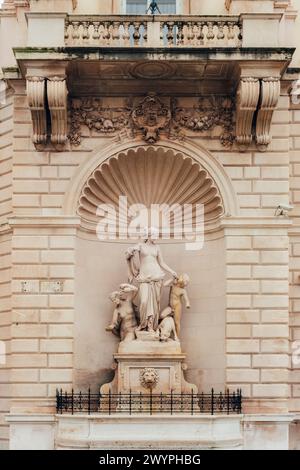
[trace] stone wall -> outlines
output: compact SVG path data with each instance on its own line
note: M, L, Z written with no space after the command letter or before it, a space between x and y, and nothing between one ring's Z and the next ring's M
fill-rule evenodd
M3 101L0 105L0 341L1 353L0 376L0 449L5 447L8 443L8 428L5 422L5 415L9 410L9 400L10 396L9 381L9 357L11 330L11 234L7 225L7 221L12 212L12 161L13 151L12 147L13 133L13 99L11 91L6 93L6 97L2 96Z

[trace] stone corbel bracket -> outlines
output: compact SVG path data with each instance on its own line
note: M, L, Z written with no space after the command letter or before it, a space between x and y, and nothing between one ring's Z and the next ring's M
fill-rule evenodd
M262 78L246 77L241 77L237 95L236 137L236 141L239 146L241 151L245 150L254 139L260 151L264 151L271 142L271 138L270 133L273 114L277 106L280 94L280 78L271 76Z
M270 130L272 121L273 113L277 106L280 94L280 79L276 77L268 77L261 80L260 93L260 99L257 116L256 125L256 141L257 145L262 146L262 151L271 141Z
M47 128L46 105L46 86L45 77L40 77L34 76L32 77L27 77L27 94L29 106L31 112L33 127L33 141L35 145L46 144L47 140Z
M52 144L60 147L66 144L67 140L67 96L68 94L66 80L65 76L42 77L34 76L27 76L27 95L32 118L33 128L33 142L36 146L47 145L48 137L50 133L50 139Z
M68 95L66 83L66 77L64 76L62 77L56 76L54 77L48 78L47 85L47 90L48 104L50 112L51 118L51 142L55 145L64 145L67 140L67 95Z
M253 119L259 100L260 86L258 78L248 77L243 77L240 81L239 87L237 93L237 106L236 129L236 140L238 144L244 147L248 145L252 142L252 131Z

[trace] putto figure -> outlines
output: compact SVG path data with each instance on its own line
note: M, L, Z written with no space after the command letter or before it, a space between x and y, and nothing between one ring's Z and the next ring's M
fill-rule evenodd
M138 288L130 284L120 284L120 291L115 291L111 294L109 298L115 305L115 310L114 310L111 324L107 328L106 326L106 331L111 331L115 334L120 337L121 341L129 342L135 340L135 330L138 326L135 309L133 303L133 298L137 295Z
M174 313L174 318L177 336L180 337L181 322L182 310L182 303L184 300L186 308L190 309L190 303L186 288L190 280L188 274L180 274L179 278L167 281L164 283L164 287L171 287L170 290L169 307Z

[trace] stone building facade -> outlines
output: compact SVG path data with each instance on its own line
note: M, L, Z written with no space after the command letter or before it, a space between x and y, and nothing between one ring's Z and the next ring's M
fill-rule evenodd
M85 436L88 419L83 418L75 440L67 431L73 424L55 416L55 389L95 389L112 378L111 363L116 344L104 330L112 312L108 295L126 276L126 266L119 261L128 245L126 241L99 241L95 235L96 206L101 203L115 203L115 194L125 194L133 202L163 202L198 201L205 205L205 244L200 252L186 252L181 243L164 243L165 259L177 269L190 273L191 311L183 313L182 344L187 356L187 378L202 390L242 389L244 400L243 415L235 419L202 417L204 446L293 449L300 446L300 122L300 96L298 83L300 67L298 0L182 0L161 2L162 15L141 14L148 2L113 0L4 0L0 12L0 187L0 448L84 448L101 446L99 436L90 442ZM161 446L166 441L169 420L148 418L156 430L158 421L165 430L160 437ZM219 438L207 439L205 424L219 429ZM187 435L198 424L184 416ZM138 422L132 440L139 440ZM135 163L142 160L145 171ZM150 432L146 442L155 440Z

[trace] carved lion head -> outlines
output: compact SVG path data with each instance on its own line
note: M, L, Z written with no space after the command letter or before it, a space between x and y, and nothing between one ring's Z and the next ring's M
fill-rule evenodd
M147 389L151 389L155 388L158 382L159 378L158 372L153 368L146 368L140 371L140 381L142 386Z

